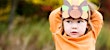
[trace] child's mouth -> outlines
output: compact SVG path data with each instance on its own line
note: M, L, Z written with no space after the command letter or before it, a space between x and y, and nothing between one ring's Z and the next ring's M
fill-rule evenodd
M71 32L72 35L74 35L78 34L78 32Z

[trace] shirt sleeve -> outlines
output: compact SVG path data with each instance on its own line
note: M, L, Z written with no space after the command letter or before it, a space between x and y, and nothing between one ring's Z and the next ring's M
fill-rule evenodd
M51 32L54 33L55 33L57 29L61 26L62 22L61 19L60 15L61 16L60 8L57 8L57 9L51 12L49 16L50 29Z
M97 36L98 36L103 25L103 16L100 14L102 13L100 13L96 10L95 9L90 19L91 24L93 32L94 32L94 37L97 38Z

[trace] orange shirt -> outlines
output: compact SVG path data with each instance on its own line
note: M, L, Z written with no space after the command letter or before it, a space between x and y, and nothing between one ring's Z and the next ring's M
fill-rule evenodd
M90 21L92 26L92 30L87 33L86 34L82 36L77 38L73 38L68 36L64 34L63 36L62 33L62 29L61 25L62 27L61 13L60 8L57 9L52 12L51 13L49 17L50 27L50 31L51 29L53 39L54 39L56 50L95 50L95 45L97 37L98 36L103 24L103 20L102 16L98 11L94 10L92 16L91 14L91 18Z

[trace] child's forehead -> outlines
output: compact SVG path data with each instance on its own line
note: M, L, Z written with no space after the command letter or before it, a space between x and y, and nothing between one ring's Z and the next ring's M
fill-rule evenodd
M79 19L81 18L76 19L72 18L66 18L63 20L70 20L74 21L81 20L86 20L84 19Z

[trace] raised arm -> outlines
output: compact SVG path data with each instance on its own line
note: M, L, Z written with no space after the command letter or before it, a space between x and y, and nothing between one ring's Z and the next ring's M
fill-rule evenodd
M50 16L49 17L50 29L51 32L53 33L57 32L56 31L62 23L60 15L61 15L60 8L57 9L51 12Z
M100 13L96 10L94 10L90 20L91 20L92 29L94 33L95 38L97 38L97 37L99 34L103 24L103 18L101 14L102 13Z

